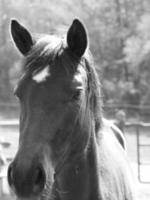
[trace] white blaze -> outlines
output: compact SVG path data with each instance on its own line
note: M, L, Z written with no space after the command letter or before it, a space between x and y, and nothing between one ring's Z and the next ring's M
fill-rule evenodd
M45 68L38 72L33 74L32 78L35 82L40 83L46 81L47 77L51 76L50 75L50 70L49 66L46 66Z

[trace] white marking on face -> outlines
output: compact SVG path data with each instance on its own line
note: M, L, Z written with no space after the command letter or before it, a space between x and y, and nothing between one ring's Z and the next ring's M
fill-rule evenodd
M41 70L36 73L36 71L33 75L32 78L35 82L40 83L46 81L47 77L51 76L50 75L50 68L51 67L47 66L45 68Z
M83 81L83 75L79 73L75 75L74 80L77 82L82 83Z
M74 86L75 84L77 88L80 88L81 86L81 89L86 82L87 81L86 74L85 70L81 67L79 67L77 72L74 77L73 84L74 82Z

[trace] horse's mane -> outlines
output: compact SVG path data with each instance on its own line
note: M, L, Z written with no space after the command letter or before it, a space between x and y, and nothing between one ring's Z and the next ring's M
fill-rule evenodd
M95 129L96 133L99 128L100 128L102 115L102 108L100 84L99 80L94 64L92 56L89 50L88 49L84 55L83 55L81 59L78 58L68 49L64 39L62 38L58 38L55 36L46 36L42 38L44 39L39 39L28 54L26 58L24 66L25 66L25 70L27 74L31 74L35 72L36 71L37 72L49 64L53 66L54 64L59 65L62 67L69 73L70 70L75 70L75 65L76 67L79 63L83 66L87 73L88 79L88 91L87 95L88 101L90 104L90 109L92 110L93 116L95 120Z
M85 64L88 74L88 79L89 93L88 91L89 97L87 98L89 98L92 111L94 116L95 122L95 131L97 132L100 127L101 123L102 115L102 103L101 92L101 88L99 78L96 71L93 61L93 59L90 53L84 58L85 60Z
M56 59L62 52L64 48L63 44L63 40L60 38L55 37L57 36L50 36L45 35L45 36L38 39L37 38L37 42L33 45L32 49L28 52L27 56L26 56L24 65L25 67L24 69L26 73L32 73L35 71L37 71L43 69L45 66L46 65L53 63Z

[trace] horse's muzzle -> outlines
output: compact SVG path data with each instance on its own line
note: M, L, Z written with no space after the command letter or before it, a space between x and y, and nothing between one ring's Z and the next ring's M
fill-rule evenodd
M18 197L26 198L27 197L35 196L39 194L43 191L46 181L46 175L44 169L41 164L37 164L33 166L27 170L22 168L21 170L18 166L17 166L15 162L12 162L9 167L8 170L8 182L10 186L14 191Z

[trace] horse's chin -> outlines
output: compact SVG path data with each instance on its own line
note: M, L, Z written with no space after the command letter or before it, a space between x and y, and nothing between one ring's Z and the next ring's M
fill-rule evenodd
M47 182L44 189L41 193L41 194L34 196L24 198L20 197L16 197L16 200L53 200L54 199L54 195L52 193L52 188L51 190L52 186L53 185L49 184L49 181L47 181Z
M21 198L16 198L16 200L48 200L48 197L42 197L38 196L40 197L35 197Z
M33 198L34 197L30 198L16 198L16 200L46 200L39 197Z
M49 196L41 194L41 195L35 197L31 196L33 197L20 198L22 197L17 197L16 200L49 200Z

